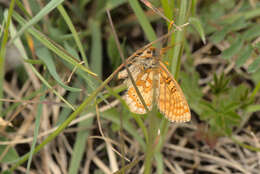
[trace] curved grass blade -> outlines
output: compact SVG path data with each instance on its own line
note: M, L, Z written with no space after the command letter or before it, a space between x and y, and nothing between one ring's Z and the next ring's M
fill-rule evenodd
M44 45L66 61L70 63L76 67L81 69L86 72L92 75L93 76L97 76L96 74L92 72L84 66L80 64L75 59L59 46L45 36L44 34L37 30L33 28L29 28L28 31L30 33ZM18 21L21 25L25 25L26 22L25 21L19 14L15 13L14 14L14 19Z
M39 58L40 59L44 62L48 70L54 79L65 89L72 92L79 92L82 90L78 88L75 88L65 85L60 78L56 70L55 63L54 65L53 58L50 52L47 48L43 47L40 47L36 49L36 53Z
M54 9L65 0L51 0L41 11L26 23L23 26L17 33L10 41L10 44L16 39L23 34L25 30L29 29L31 27L39 21L46 15Z

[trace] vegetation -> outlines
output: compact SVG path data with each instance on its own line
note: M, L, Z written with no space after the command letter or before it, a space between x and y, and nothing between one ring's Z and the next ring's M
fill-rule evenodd
M260 151L259 123L260 53L260 3L255 0L246 1L230 0L209 1L187 0L98 0L64 1L60 0L44 1L26 1L12 0L0 2L0 43L0 172L7 173L150 173L258 173L260 168L256 153ZM166 47L162 58L167 64L169 69L181 86L191 109L192 121L184 124L171 123L155 109L143 116L131 113L121 96L126 88L116 77L119 70L123 67L122 60L134 54L136 50L155 42L156 47ZM167 35L166 39L161 38Z

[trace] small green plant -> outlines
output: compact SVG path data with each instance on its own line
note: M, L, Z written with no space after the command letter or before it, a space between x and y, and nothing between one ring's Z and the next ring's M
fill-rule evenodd
M185 63L185 68L191 72L182 73L181 77L184 90L193 111L197 114L199 118L205 122L201 123L198 130L198 137L208 142L210 141L215 143L218 136L231 136L235 130L243 124L246 119L253 115L251 110L255 111L260 109L255 102L256 91L259 90L259 60L259 43L256 38L260 36L259 24L253 21L260 15L259 11L260 3L250 4L249 0L238 3L234 0L222 0L220 1L203 1L200 5L199 15L202 22L205 33L209 36L208 42L214 44L206 55L210 56L208 66L212 67L211 71L207 72L206 76L213 79L209 82L203 84L205 88L210 88L203 93L203 87L198 85L199 79L199 74L191 68L194 63L192 59ZM252 89L250 84L244 78L252 79L256 87ZM217 74L212 75L215 69L219 69L220 65L222 70ZM232 67L235 71L227 71L228 66ZM210 63L214 61L219 61L217 66ZM193 80L187 80L192 74ZM201 61L205 55L201 54ZM224 74L224 70L229 73ZM241 73L241 67L243 68Z
M197 132L197 138L202 140L206 142L213 147L216 142L219 136L231 136L234 129L240 125L243 119L243 117L248 107L249 107L254 103L250 97L249 88L245 84L241 84L235 87L231 87L235 85L231 83L233 78L226 76L222 72L222 74L218 76L215 73L213 80L209 84L210 88L210 92L207 96L203 96L198 85L196 85L197 80L196 75L193 81L186 81L187 74L183 74L184 79L183 84L185 93L191 86L194 92L187 92L188 97L191 105L194 110L198 115L200 119L205 121L204 124L200 124L199 128Z
M242 102L237 99L237 96L243 96L246 88L239 87L235 88L230 88L230 87L229 83L231 79L226 77L222 73L218 78L215 73L213 82L209 85L211 89L212 93L212 97L211 97L210 101L205 100L203 104L204 104L204 111L201 115L200 118L207 121L210 126L210 129L220 135L231 135L232 131L232 128L239 125L241 119L239 115L237 114L237 110L239 109L242 104ZM232 93L236 94L237 95L233 95Z

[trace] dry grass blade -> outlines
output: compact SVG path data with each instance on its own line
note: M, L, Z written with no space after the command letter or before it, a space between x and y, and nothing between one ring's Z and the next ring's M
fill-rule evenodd
M231 162L227 160L223 159L219 157L215 157L215 156L200 152L196 152L198 153L194 154L198 156L204 158L208 161L211 161L218 164L222 166L222 165L232 167L244 173L248 173L247 172L239 163ZM194 151L190 149L186 148L185 148L171 144L166 144L165 147L169 148L175 151L176 152L180 153L184 155L185 154L188 158L192 157L189 155L193 155L194 153Z
M15 145L19 144L28 143L32 142L33 138L34 137L31 137L27 138L21 138L14 140L10 141L6 141L2 142L0 140L0 145ZM88 114L80 116L82 117L77 118L70 123L69 126L71 126L75 125L84 120L91 118L95 116L95 113L90 113ZM115 101L111 103L108 105L104 106L99 109L100 112L103 112L116 106L119 102L120 101L116 100ZM53 132L59 127L57 126L43 132L38 135L37 139L39 139L43 137L47 136Z

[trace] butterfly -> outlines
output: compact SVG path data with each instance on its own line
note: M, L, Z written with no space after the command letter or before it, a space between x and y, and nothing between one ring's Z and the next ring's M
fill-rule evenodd
M154 102L156 104L160 112L165 115L168 120L174 122L185 122L190 121L191 117L190 109L182 91L179 85L168 70L164 64L155 54L155 47L149 47L142 51L137 53L130 62L128 66L129 70L140 93L149 111L152 109ZM145 114L147 111L136 91L134 86L131 81L126 69L124 69L118 73L118 79L123 79L128 88L124 98L131 112L139 114ZM155 97L152 96L155 95Z

